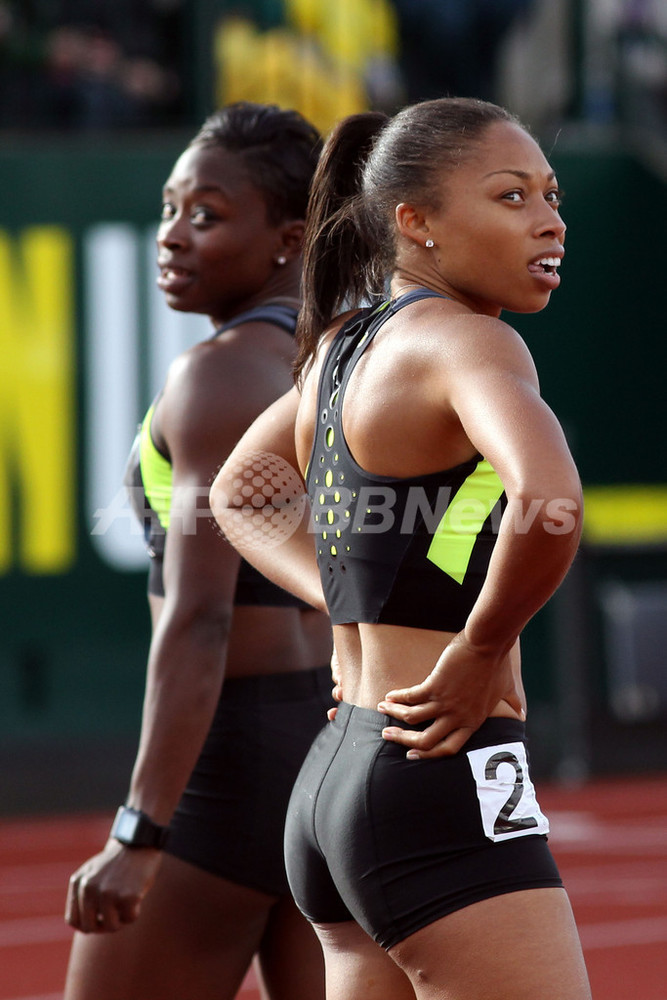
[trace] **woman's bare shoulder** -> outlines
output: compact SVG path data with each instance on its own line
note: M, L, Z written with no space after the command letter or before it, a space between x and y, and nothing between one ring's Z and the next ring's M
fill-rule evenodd
M271 349L261 350L251 343L252 336L245 341L240 338L223 341L215 339L199 343L181 354L171 363L160 404L159 420L161 432L168 442L176 438L191 441L201 436L222 438L221 444L242 433L259 414L291 386L291 344L287 344L283 351Z
M420 317L415 334L415 348L433 370L454 374L470 370L505 371L537 384L537 375L532 356L524 340L512 325L501 318L471 312L467 310L455 311L443 307L438 303Z

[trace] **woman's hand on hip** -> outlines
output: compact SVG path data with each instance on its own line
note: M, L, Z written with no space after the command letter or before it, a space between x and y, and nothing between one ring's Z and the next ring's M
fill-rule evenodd
M426 759L454 754L460 750L468 739L502 702L506 703L511 715L523 719L525 715L520 693L517 688L509 656L497 651L481 651L471 646L463 633L459 633L445 649L433 670L423 682L408 688L391 690L377 707L379 711L410 725L431 721L425 729L415 730L389 726L383 730L383 738L409 748L407 755L410 759Z

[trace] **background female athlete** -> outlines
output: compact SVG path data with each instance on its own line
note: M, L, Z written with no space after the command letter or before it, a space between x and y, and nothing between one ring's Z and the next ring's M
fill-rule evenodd
M76 929L65 994L68 1000L221 1000L234 996L256 952L266 996L278 1000L323 996L322 952L311 928L295 908L287 886L282 851L285 810L296 772L331 703L329 620L262 579L221 536L208 510L207 491L220 465L251 421L291 384L293 334L300 293L301 247L308 190L321 145L317 131L297 113L270 106L239 104L213 114L177 161L165 186L158 244L159 285L172 309L209 315L216 333L172 362L165 386L143 424L132 490L146 496L152 563L148 590L153 623L141 739L127 802L158 826L170 826L165 849L124 844L114 837L71 877L66 918Z

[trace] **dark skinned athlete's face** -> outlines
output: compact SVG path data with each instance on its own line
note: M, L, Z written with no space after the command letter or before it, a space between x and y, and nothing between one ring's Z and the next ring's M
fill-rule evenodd
M560 194L554 172L536 142L519 127L511 123L501 122L490 126L475 151L454 171L447 172L442 185L442 210L428 212L429 235L436 244L430 253L426 284L465 303L478 312L497 316L502 308L518 312L532 312L543 309L560 280L558 270L564 251L565 226L559 214Z
M260 292L275 270L275 259L281 248L280 227L269 224L264 198L247 177L242 157L218 147L195 146L186 150L177 161L164 188L161 221L157 236L159 277L157 282L171 308L181 311L207 314L216 325Z

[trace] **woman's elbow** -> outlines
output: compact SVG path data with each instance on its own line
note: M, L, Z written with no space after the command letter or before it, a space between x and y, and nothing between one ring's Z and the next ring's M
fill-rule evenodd
M583 525L583 500L580 494L551 498L546 504L544 510L543 528L548 534L559 536L570 536L573 545L578 545Z
M522 526L524 531L538 528L550 535L566 538L576 547L580 539L583 523L583 494L578 476L576 475L559 477L558 483L551 482L533 483L513 493L508 491L509 506L513 521L519 530Z
M179 603L178 611L173 620L173 628L184 638L193 651L218 650L224 647L229 640L233 621L233 608L213 596L209 598L190 600L184 597Z
M209 503L211 511L219 527L224 533L230 519L233 515L228 492L225 475L225 466L223 465L216 477L212 485L209 495Z

